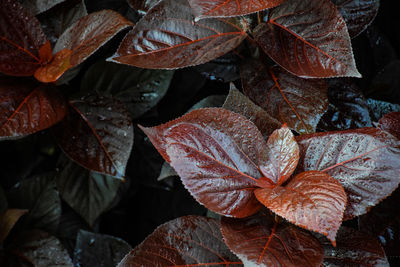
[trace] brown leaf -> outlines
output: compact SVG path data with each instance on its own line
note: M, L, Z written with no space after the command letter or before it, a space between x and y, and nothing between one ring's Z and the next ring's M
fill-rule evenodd
M392 112L385 115L379 120L378 124L378 128L379 128L386 131L390 133L399 139L400 139L400 112Z
M72 51L68 49L64 49L60 51L54 56L52 61L45 65L39 68L35 71L34 76L37 80L41 82L46 83L54 82L59 78L70 68L71 68L70 61Z
M22 216L28 212L28 210L24 209L7 209L5 212L0 214L0 245L4 241L15 224L19 219Z

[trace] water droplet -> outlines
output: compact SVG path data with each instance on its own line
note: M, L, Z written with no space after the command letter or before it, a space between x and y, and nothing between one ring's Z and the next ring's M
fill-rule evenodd
M89 245L93 245L95 241L95 238L91 238L89 241Z

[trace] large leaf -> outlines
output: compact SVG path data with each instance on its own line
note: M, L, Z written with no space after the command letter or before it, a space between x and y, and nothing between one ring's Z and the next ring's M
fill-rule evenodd
M91 170L120 178L124 178L126 165L129 158L133 143L133 128L131 120L128 113L122 104L112 99L99 96L89 96L83 99L70 101L70 106L68 116L53 129L58 142L62 149L68 156L79 164Z
M2 244L15 224L19 219L22 216L28 212L28 210L22 209L8 209L4 212L0 214L0 244Z
M39 57L39 49L46 43L46 38L37 19L24 9L18 1L10 0L0 0L0 71L8 75L19 76L31 76L39 66L40 68L41 60Z
M327 174L319 171L307 171L297 175L289 181L287 185L283 186L269 187L255 190L255 194L258 200L275 213L283 217L293 223L301 227L323 234L335 245L335 236L341 224L346 204L346 194L341 184Z
M348 200L344 218L349 219L367 212L369 207L374 206L393 192L397 187L400 181L399 173L400 169L400 141L391 135L374 128L361 128L361 129L321 133L300 136L297 140L300 147L300 154L299 171L318 170L326 173L339 181L343 186L347 194Z
M287 123L290 128L300 133L314 133L319 120L325 111L328 105L327 92L327 86L324 80L310 79L305 79L299 78L289 73L278 67L269 68L259 61L249 61L242 67L241 72L244 93L253 101L264 109L271 115L283 123Z
M161 69L173 69L202 64L223 55L238 46L246 36L245 32L235 24L233 20L209 19L194 22L194 16L187 0L163 0L151 9L135 26L126 36L122 42L116 54L111 60L116 62L135 66L143 68Z
M199 202L216 213L237 217L246 217L256 212L261 206L255 198L253 193L257 179L262 176L257 166L261 165L268 159L266 143L255 125L241 115L219 108L206 108L193 111L171 122L151 128L142 128L163 157L177 172L185 186L195 198Z
M157 267L168 266L230 266L242 266L242 262L233 255L225 244L220 231L218 220L199 216L185 216L168 222L160 226L139 245L127 255L120 263L117 267L140 266L153 266Z
M296 266L319 266L323 259L323 249L317 239L308 232L287 223L279 222L275 221L272 215L268 214L260 213L257 215L242 219L235 219L223 217L221 221L221 231L225 241L228 246L243 262L247 266L271 267Z
M93 225L98 216L108 208L115 196L120 183L120 181L109 176L96 173L85 169L77 165L73 162L65 158L60 160L59 167L60 172L55 179L62 198L79 214L91 225Z
M255 40L268 55L277 63L290 72L298 76L307 78L314 77L337 77L342 76L361 77L356 68L351 45L350 39L345 22L334 4L329 0L292 0L285 2L281 5L273 9L270 13L268 22L259 24L254 31Z
M189 4L190 4L197 19L201 18L214 17L226 17L246 15L247 14L256 12L277 6L286 1L287 0L258 0L254 1L242 0L188 0Z
M18 79L1 78L0 81L0 140L21 138L22 137L47 128L60 121L65 115L67 110L64 98L58 90L51 86L45 86L29 81Z
M349 35L353 38L365 30L374 19L378 12L379 4L380 0L331 0L337 7L339 11L343 17L346 23L348 29Z
M392 112L390 113L389 113L384 116L379 120L378 125L379 128L386 131L390 133L399 139L400 139L400 112Z

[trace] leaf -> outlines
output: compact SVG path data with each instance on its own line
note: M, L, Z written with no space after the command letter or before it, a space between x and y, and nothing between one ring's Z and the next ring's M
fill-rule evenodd
M196 109L214 107L222 107L226 98L226 95L211 95L204 98L195 104L189 109L187 113Z
M210 80L214 81L214 80L226 83L237 80L241 77L239 72L240 68L240 62L241 60L239 56L232 52L230 52L209 62L193 67L195 70Z
M345 22L333 3L329 0L292 0L286 2L270 11L268 23L262 23L257 26L254 31L255 40L265 52L276 62L288 71L300 77L307 78L315 77L316 78L339 77L347 76L354 77L362 77L356 68L350 40Z
M45 83L49 83L57 81L67 70L71 68L70 59L71 59L72 51L68 49L63 49L54 55L53 60L47 64L39 68L35 71L34 76L38 81Z
M241 68L241 74L244 93L254 102L265 110L272 116L277 119L282 123L287 123L288 127L300 133L310 133L315 132L318 121L324 113L328 105L327 92L327 86L325 80L315 79L305 79L299 78L289 73L278 67L269 68L259 61L249 61Z
M123 258L127 254L132 250L131 246L121 239L112 236L88 232L89 231L80 230L77 237L76 245L74 253L74 266L116 266Z
M66 118L54 128L54 131L57 141L63 150L69 157L82 166L91 170L113 176L122 179L125 174L125 169L129 158L133 143L133 129L131 120L128 113L120 102L112 99L99 96L89 96L80 100L74 100L70 101L69 112Z
M335 239L336 233L341 224L346 204L346 194L341 184L327 174L319 171L308 171L298 174L284 186L280 186L258 189L254 191L255 195L260 202L275 213L298 226L323 234L331 241L335 247Z
M28 212L27 210L23 209L7 209L6 211L0 214L0 245L4 241L15 224L20 218L22 216Z
M253 1L241 0L188 0L189 3L195 15L196 19L202 18L217 17L222 17L241 16L261 11L267 9L272 8L281 4L287 0L257 0Z
M390 266L384 252L378 239L372 237L348 227L341 227L338 233L337 240L337 245L335 248L322 240L321 241L325 248L325 257L322 266L331 267L338 266Z
M103 61L99 61L89 68L81 82L81 90L85 92L90 92L95 91L105 95L110 95L124 103L131 115L132 119L138 118L157 104L166 94L172 79L174 71L158 70L151 70L141 69L130 66L112 63Z
M61 203L54 179L55 173L47 173L28 179L24 180L16 185L7 195L9 200L9 205L11 207L29 210L28 214L23 219L24 225L28 226L31 229L37 229L37 228L53 232L57 231L61 215Z
M223 106L223 108L240 114L244 116L255 124L259 130L263 135L265 140L275 129L280 129L281 123L274 118L261 108L254 103L247 97L238 91L232 83L231 88Z
M33 82L22 79L0 78L0 102L2 103L0 107L0 140L5 140L21 138L25 136L50 127L60 121L65 115L67 110L64 97L57 89L52 86L41 85Z
M168 222L160 226L139 245L134 249L119 263L118 267L133 266L210 266L214 265L233 266L242 266L242 262L233 255L225 244L219 228L219 222L215 219L208 218L200 216L184 216Z
M136 10L137 11L141 14L144 14L160 1L161 0L127 0L128 3L131 8Z
M36 18L26 11L18 1L8 0L0 0L0 71L8 75L17 76L31 76L40 65L41 61L39 57L39 49L46 43L46 38L39 23Z
M343 186L347 195L347 206L344 215L344 221L363 214L367 212L369 208L375 205L392 193L397 187L400 181L398 175L400 168L400 141L388 134L378 129L372 128L361 128L361 129L321 133L299 136L297 140L300 147L300 159L298 171L318 170L324 172L339 181Z
M380 119L378 123L378 128L379 128L390 133L399 139L400 139L400 126L399 128L400 122L400 112L392 112L388 114L387 114Z
M60 160L59 165L60 172L56 177L57 188L58 188L63 199L79 214L92 226L99 215L107 209L115 197L120 181L109 176L100 174L85 169L65 158Z
M267 159L267 146L256 126L244 117L238 114L219 108L206 108L193 111L177 119L155 127L149 128L141 127L153 144L164 158L177 172L185 186L197 201L216 213L236 217L245 217L255 213L261 207L254 197L253 193L257 179L262 176L257 166L262 165Z
M104 10L102 11L94 12L80 19L70 26L59 38L54 48L53 53L56 53L64 49L72 50L70 61L71 68L81 63L96 51L119 32L122 30L132 26L132 23L116 12L109 10Z
M372 120L377 121L382 117L387 114L391 112L400 112L400 104L394 104L387 102L368 98L367 100L366 98L366 103L369 109L371 118Z
M50 9L56 5L66 0L23 0L22 3L26 10L28 10L34 15L36 15L46 11Z
M346 23L350 37L353 38L360 34L362 32L369 26L376 16L380 5L379 0L331 0L337 7L339 11Z
M221 230L225 242L228 246L243 262L245 266L319 266L323 259L323 250L318 240L308 232L289 224L275 221L271 214L260 213L256 215L242 219L235 219L223 217L221 221Z
M135 26L124 38L116 54L109 60L119 63L131 65L142 68L161 69L173 69L197 65L205 63L219 57L237 47L242 41L246 37L246 33L240 28L236 26L234 21L228 20L207 19L196 22L194 20L194 16L190 7L186 0L163 0L152 8Z

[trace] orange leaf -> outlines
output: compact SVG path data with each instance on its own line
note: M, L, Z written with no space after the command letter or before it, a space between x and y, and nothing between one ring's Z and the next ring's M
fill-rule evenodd
M55 82L57 79L69 69L71 68L70 62L70 58L72 53L72 51L68 49L63 49L56 54L53 59L50 63L42 67L41 67L35 71L34 77L38 80L45 83Z

